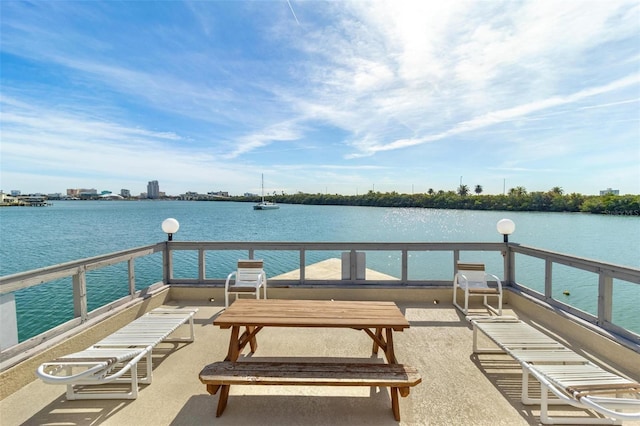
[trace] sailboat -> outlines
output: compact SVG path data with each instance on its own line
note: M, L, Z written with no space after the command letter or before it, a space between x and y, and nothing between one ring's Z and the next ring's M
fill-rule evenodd
M268 210L279 209L279 207L276 203L267 201L265 201L264 196L264 176L262 173L262 191L261 202L253 206L254 211L255 210Z

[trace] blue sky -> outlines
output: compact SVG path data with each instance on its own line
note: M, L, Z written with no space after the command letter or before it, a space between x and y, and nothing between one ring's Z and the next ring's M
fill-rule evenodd
M358 194L371 190L407 193L457 189L461 183L493 195L520 185L530 192L560 187L567 193L595 194L608 187L640 195L640 4L636 1L458 1L215 1L181 2L0 1L1 47L1 190L50 193L75 188L143 193L149 180L159 180L161 191L175 195L189 191L227 191L234 195L260 191L260 174L265 173L265 191Z

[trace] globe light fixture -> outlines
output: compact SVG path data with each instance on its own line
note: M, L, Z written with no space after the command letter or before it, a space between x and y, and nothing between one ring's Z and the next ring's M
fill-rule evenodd
M508 243L508 236L514 232L515 228L515 224L512 220L504 218L497 222L497 229L499 233L503 235L505 244L506 243Z
M166 218L162 223L162 228L163 232L167 233L168 237L168 241L172 241L172 238L173 234L177 232L179 228L179 223L176 219L172 218Z

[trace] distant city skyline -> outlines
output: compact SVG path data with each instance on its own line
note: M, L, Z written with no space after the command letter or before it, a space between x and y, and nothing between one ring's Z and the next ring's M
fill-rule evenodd
M0 187L4 191L55 193L81 186L117 192L126 187L133 194L145 192L148 181L157 180L164 193L227 191L231 194L259 193L262 173L266 193L323 193L351 195L375 192L426 193L429 189L455 191L461 183L469 186L482 185L484 194L498 194L520 186L533 193L559 187L566 193L597 195L606 188L616 188L621 194L640 194L640 7L637 0L575 1L530 0L520 1L328 1L82 2L61 0L53 2L0 1L0 52L3 72L0 82Z
M91 191L96 195L107 193L118 194L124 197L131 197L160 198L158 197L150 197L148 189L149 185L153 182L157 185L159 197L167 196L171 197L189 194L198 194L202 195L209 194L215 194L221 196L257 196L257 193L249 192L245 192L236 194L221 190L211 190L203 192L191 191L185 191L178 193L170 194L160 190L160 186L158 181L151 181L147 183L147 191L136 193L126 188L122 188L116 191L108 189L98 190L94 188L86 191ZM54 195L71 196L70 191L75 193L83 191L77 188L68 188L64 191L45 192L39 191L24 193L20 190L13 190L7 191L0 189L2 193L13 195L38 194L45 195ZM600 189L598 194L580 194L583 195L622 195L618 189L609 188L604 189ZM468 186L469 194L473 195L475 192L475 187ZM546 191L537 191L540 192L552 192L556 188L551 188ZM293 195L284 191L278 192L276 191L277 194L284 194ZM503 194L508 194L508 191L513 188L505 188ZM369 191L363 193L347 194L340 195L361 195ZM445 190L432 188L434 192L444 191ZM405 194L417 193L419 192L412 191ZM481 194L487 194L482 189ZM370 190L375 192L375 187ZM457 192L456 190L448 190L450 191ZM420 193L427 193L427 190ZM537 192L535 191L525 191L528 192ZM386 192L394 192L392 191L383 191ZM499 195L497 194L488 194L491 195Z

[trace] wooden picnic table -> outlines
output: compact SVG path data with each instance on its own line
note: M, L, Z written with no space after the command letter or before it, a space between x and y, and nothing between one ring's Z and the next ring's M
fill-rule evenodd
M393 367L406 368L398 364L393 346L393 332L406 330L411 325L394 302L378 301L352 301L249 299L238 299L214 320L213 324L223 329L231 329L231 333L228 351L225 361L227 365L237 361L241 352L248 344L254 353L258 347L256 336L264 327L304 327L327 328L347 328L364 331L373 341L372 353L377 354L379 349L383 350L387 363ZM229 392L229 382L214 378L206 373L200 377L206 383L208 379L207 389L212 395L221 389L217 415L221 414L225 407ZM399 420L398 389L403 397L409 394L409 387L421 382L416 371L409 380L404 369L401 374L405 379L404 385L390 385L394 416ZM345 381L327 384L345 385Z

